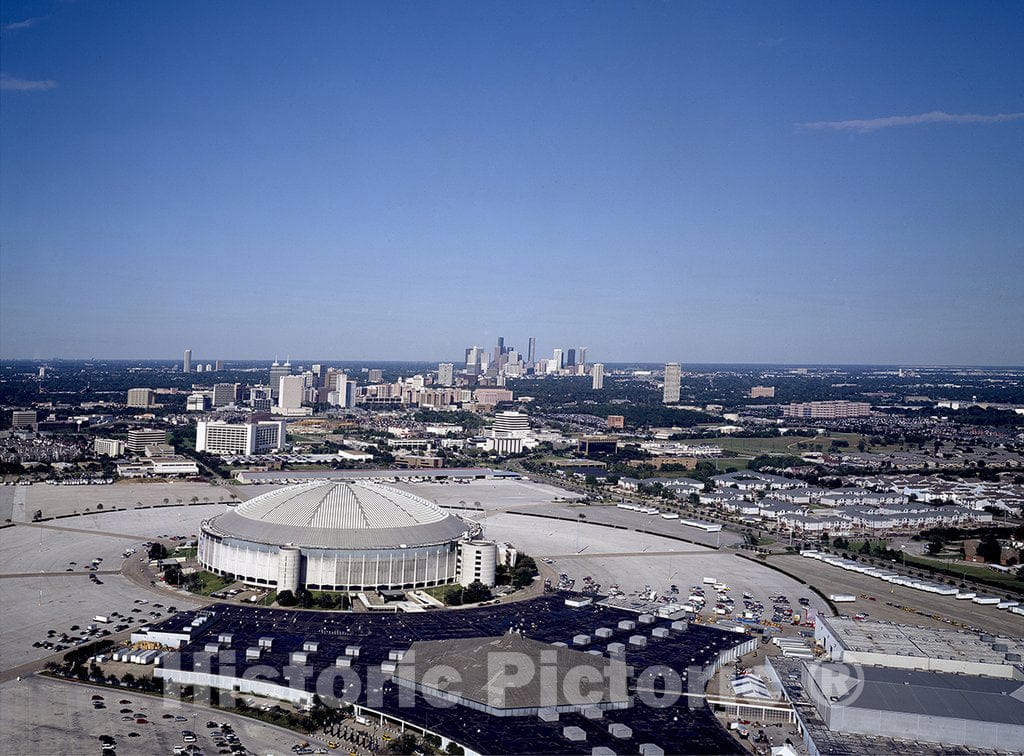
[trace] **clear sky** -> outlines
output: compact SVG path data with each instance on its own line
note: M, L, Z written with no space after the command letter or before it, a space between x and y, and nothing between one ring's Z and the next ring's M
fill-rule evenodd
M1024 364L1024 2L691 3L687 2L324 3L186 2L9 2L0 17L0 357L178 357L185 346L212 358L436 359L458 357L468 344L490 345L499 334L522 349L536 335L539 353L585 343L590 361L781 362Z

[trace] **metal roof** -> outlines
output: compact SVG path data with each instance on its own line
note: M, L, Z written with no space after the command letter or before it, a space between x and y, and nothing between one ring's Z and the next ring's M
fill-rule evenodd
M549 644L516 634L500 636L422 641L415 641L395 669L396 678L498 709L514 709L607 704L624 704L630 700L626 690L626 668L625 663ZM507 671L504 665L516 653L518 659L527 658L537 672L525 680L508 681L501 676ZM597 693L593 701L563 682L571 670L595 670L588 693ZM437 675L438 670L452 668L458 671L458 679L452 680ZM551 679L539 673L542 663L548 665ZM613 684L613 678L619 679L620 685Z
M391 487L363 481L320 481L285 487L256 497L205 523L207 530L219 535L270 544L291 544L302 547L357 549L426 545L458 539L470 529L470 525L419 496Z
M911 670L866 666L858 670L859 677L852 691L839 699L836 705L937 717L970 719L985 722L1024 725L1024 685L1019 681ZM848 668L843 665L822 664L841 675L847 673Z

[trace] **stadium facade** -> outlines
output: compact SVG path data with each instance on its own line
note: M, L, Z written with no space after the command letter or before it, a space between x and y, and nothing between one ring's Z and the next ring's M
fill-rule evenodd
M277 489L235 506L202 524L198 547L198 561L208 571L253 585L293 591L301 587L311 590L350 591L419 589L459 582L466 585L476 580L494 585L495 544L480 540L479 526L447 512L428 500L396 488L364 481L316 481Z

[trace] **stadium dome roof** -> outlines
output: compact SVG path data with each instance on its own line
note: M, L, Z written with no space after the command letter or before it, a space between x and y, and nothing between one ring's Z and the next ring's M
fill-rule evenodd
M399 489L363 481L316 481L286 487L257 496L210 520L207 525L214 534L270 544L303 546L318 548L381 548L422 545L458 539L470 529L470 525L423 498Z

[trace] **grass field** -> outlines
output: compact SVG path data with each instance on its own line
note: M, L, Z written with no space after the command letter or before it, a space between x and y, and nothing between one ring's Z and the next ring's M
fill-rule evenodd
M1020 591L1024 588L1024 582L1017 578L1013 573L1005 574L991 569L983 565L976 565L937 559L933 559L905 554L906 564L946 569L958 575L962 575L995 587L1005 587Z
M828 436L813 437L789 435L780 437L762 438L742 438L725 436L706 440L707 442L752 458L762 454L788 454L796 456L806 451L828 451L833 440L845 441L849 445L843 448L848 451L857 451L857 444L864 438L858 433L835 433ZM882 452L898 450L900 446L875 446L868 449L873 452ZM807 448L803 450L796 448L799 443L807 444Z
M969 564L957 561L950 554L950 558L930 558L908 553L904 550L899 561L911 567L932 568L944 570L951 574L941 576L940 579L969 578L997 589L1004 587L1019 591L1024 590L1024 581L1017 578L1014 573L1006 574L991 569L984 565ZM852 555L858 555L864 540L852 540L842 551ZM869 544L881 543L886 546L886 541L870 540Z
M203 571L198 571L192 576L198 579L199 583L198 587L194 592L200 595L209 596L211 593L220 591L233 583L233 580L229 580L209 572Z

